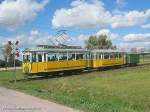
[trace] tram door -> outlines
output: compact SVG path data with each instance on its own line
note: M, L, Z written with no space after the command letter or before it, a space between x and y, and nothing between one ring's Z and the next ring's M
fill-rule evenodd
M43 62L45 62L43 60L44 54L42 53L33 52L32 55L32 72L34 73L43 72L45 71L43 71L45 66Z
M37 53L37 63L38 61L37 66L37 71L40 72L45 72L45 68L47 68L46 57L46 53L42 53L44 52L40 53Z
M91 57L93 56L90 55L93 55L89 52L87 52L86 55L87 63L87 67L91 67L92 65L92 61Z
M26 53L24 54L23 55L23 66L22 64L23 68L23 72L26 73L30 73L31 69L31 56L30 58L31 54L30 53Z
M37 73L38 71L38 67L37 54L38 53L34 52L32 54L32 60L31 58L32 66L32 71L33 73Z

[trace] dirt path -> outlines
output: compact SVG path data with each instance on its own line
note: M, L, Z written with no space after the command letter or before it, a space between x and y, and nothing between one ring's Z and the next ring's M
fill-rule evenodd
M3 88L0 88L0 112L80 112L71 108L66 107L55 103L50 102L46 100L43 100L29 95L23 94L25 93L18 92L11 90Z

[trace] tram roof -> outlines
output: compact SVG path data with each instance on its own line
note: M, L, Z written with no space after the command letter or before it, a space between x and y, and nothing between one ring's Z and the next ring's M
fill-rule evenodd
M88 51L94 52L107 53L118 53L116 52L122 53L126 53L124 51L118 50L112 50L108 49L104 50L94 50L80 49L54 49L56 48L50 49L40 49L36 48L34 49L26 49L22 52L64 52L68 51L69 52L90 52Z
M107 53L119 53L117 52L121 53L125 53L126 52L119 50L115 50L108 49L104 50L95 50L91 51L94 52Z
M65 51L72 52L88 52L90 50L82 49L26 49L22 52L67 52Z

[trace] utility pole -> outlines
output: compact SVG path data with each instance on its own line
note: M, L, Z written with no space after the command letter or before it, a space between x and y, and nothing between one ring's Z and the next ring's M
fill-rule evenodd
M56 35L56 41L58 44L59 45L64 45L71 40L72 40L68 34L67 35L67 30L59 30Z
M14 82L16 85L16 56L19 57L19 53L18 48L19 41L17 41L14 43L13 43L10 41L8 41L8 43L11 47L12 48L11 55L13 57L13 61L14 71Z

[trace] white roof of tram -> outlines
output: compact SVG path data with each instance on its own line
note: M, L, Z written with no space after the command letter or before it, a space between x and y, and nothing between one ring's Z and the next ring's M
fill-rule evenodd
M52 49L26 49L22 52L88 52L90 50L82 49L58 49L54 48Z
M124 53L126 52L119 50L115 50L107 49L105 50L92 50L92 52L96 52L105 53Z
M40 49L37 48L33 49L26 49L22 52L67 52L65 51L70 52L90 52L90 51L94 53L96 52L105 53L119 53L117 52L122 53L126 53L124 51L118 50L110 50L112 49L104 50L94 50L80 49L58 49L54 48L48 49Z

